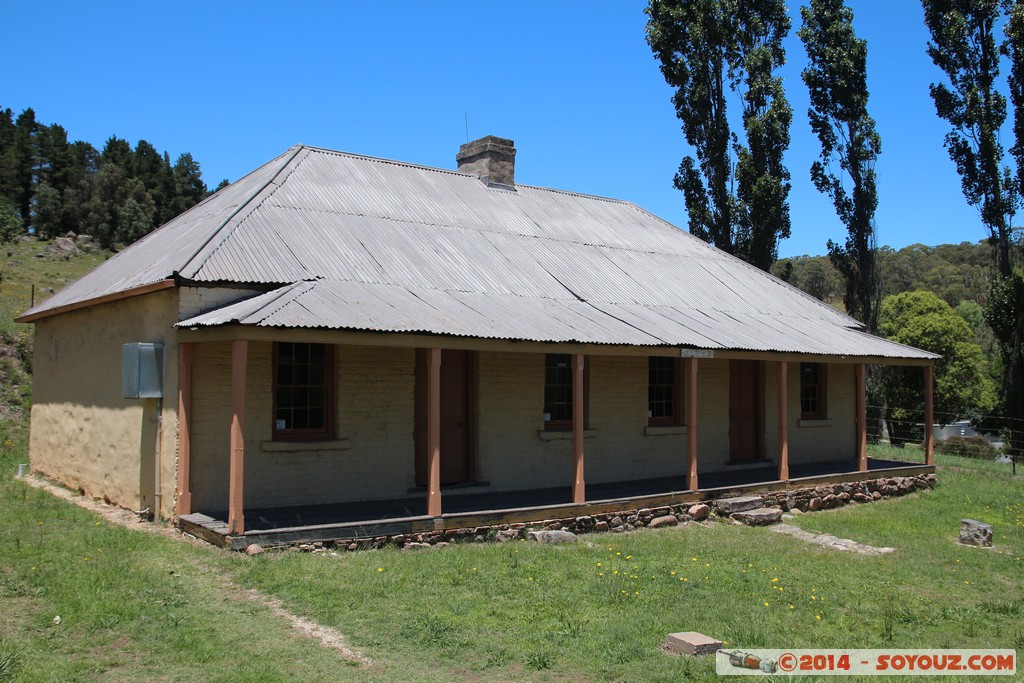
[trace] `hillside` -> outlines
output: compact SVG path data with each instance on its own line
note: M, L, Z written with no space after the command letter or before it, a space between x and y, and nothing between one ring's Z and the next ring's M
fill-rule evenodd
M933 246L914 244L897 250L886 246L880 248L878 270L881 280L881 298L908 291L929 290L955 308L964 301L984 306L988 300L993 268L992 247L984 240L975 243L965 242ZM773 266L772 273L817 298L841 309L845 282L826 256L804 256L779 259Z
M31 391L31 366L33 342L33 325L15 323L13 319L32 306L33 294L36 303L46 299L55 291L84 274L110 256L110 252L99 250L80 242L81 249L68 240L40 241L27 237L6 245L0 245L0 418L26 419L30 403Z

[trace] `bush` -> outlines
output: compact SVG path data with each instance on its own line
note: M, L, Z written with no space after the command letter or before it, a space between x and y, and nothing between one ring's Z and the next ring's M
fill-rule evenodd
M955 436L936 444L936 451L943 454L993 460L999 452L984 436L969 436L963 437Z

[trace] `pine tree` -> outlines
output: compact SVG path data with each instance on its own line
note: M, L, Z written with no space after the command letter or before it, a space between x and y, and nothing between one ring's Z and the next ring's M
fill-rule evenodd
M203 200L208 194L207 187L203 181L199 163L195 161L190 153L184 153L179 156L174 165L173 170L175 181L176 194L174 204L174 215L178 215Z
M27 229L31 223L31 207L33 191L35 163L35 137L38 127L33 109L29 108L24 111L17 117L13 145L13 162L15 177L14 194L13 199L23 221L23 226Z

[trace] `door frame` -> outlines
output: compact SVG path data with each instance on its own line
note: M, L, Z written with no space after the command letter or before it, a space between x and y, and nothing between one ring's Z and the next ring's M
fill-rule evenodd
M427 394L426 377L427 349L417 348L415 358L414 385L414 442L415 446L414 465L414 481L416 487L425 487L427 483ZM477 407L477 352L469 350L442 349L442 369L444 365L444 355L454 353L466 354L465 369L466 423L466 479L463 483L472 483L476 481L477 431L476 419ZM444 455L443 450L441 456L443 461ZM440 395L444 396L443 389Z
M764 453L763 424L762 414L764 409L764 384L763 380L764 364L762 360L730 359L729 364L729 396L728 423L729 437L728 464L742 464L762 461L766 460ZM739 459L735 457L732 435L734 427L733 410L733 385L734 375L733 370L736 363L749 363L753 365L753 424L752 428L754 445L752 457Z

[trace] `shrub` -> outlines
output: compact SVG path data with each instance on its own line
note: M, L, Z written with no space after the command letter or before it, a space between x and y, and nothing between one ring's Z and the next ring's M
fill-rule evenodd
M968 436L964 437L954 436L936 444L936 451L944 454L983 459L994 459L998 453L997 449L983 436Z

